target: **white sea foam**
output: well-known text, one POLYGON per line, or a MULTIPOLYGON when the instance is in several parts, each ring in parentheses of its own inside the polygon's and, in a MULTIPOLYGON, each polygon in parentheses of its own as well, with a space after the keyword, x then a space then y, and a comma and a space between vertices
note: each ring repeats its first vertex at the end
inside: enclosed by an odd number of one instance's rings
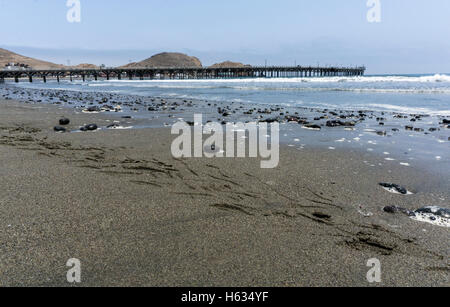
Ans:
POLYGON ((450 223, 449 219, 441 217, 437 217, 433 216, 435 215, 422 213, 423 214, 416 214, 416 216, 414 217, 410 217, 413 219, 422 222, 424 222, 435 225, 435 226, 448 227, 446 228, 450 227, 450 223))
POLYGON ((450 76, 445 74, 434 74, 436 75, 422 76, 398 76, 394 75, 382 76, 366 76, 344 77, 326 77, 282 78, 247 78, 225 79, 201 79, 197 80, 187 79, 181 80, 177 79, 153 80, 138 80, 134 81, 130 80, 111 80, 106 82, 109 83, 168 83, 212 83, 210 82, 219 83, 295 83, 339 83, 356 82, 360 83, 375 82, 404 82, 427 83, 437 82, 435 83, 450 82, 450 76))
POLYGON ((107 129, 121 130, 125 130, 132 129, 135 127, 131 126, 114 126, 110 127, 107 129))
MULTIPOLYGON (((394 188, 390 187, 381 187, 385 190, 391 193, 396 194, 403 195, 405 195, 399 192, 394 188)), ((415 194, 410 191, 407 191, 406 195, 412 195, 415 194)))
POLYGON ((376 110, 389 110, 389 111, 402 113, 417 114, 439 115, 444 116, 450 116, 450 110, 441 110, 439 111, 433 110, 429 108, 411 107, 394 105, 388 104, 369 104, 365 106, 367 107, 376 110))
POLYGON ((450 218, 448 214, 448 209, 446 214, 445 209, 435 206, 429 206, 418 210, 415 212, 415 216, 411 217, 411 218, 415 220, 432 224, 437 226, 446 227, 450 227, 450 218))
POLYGON ((114 80, 98 82, 91 82, 84 84, 91 87, 133 87, 140 88, 181 89, 223 89, 246 90, 250 91, 261 90, 269 91, 273 90, 280 91, 338 91, 361 92, 398 93, 437 93, 450 94, 450 76, 437 74, 433 76, 375 76, 341 77, 299 78, 252 78, 189 80, 138 80, 134 81, 126 80, 114 80))
POLYGON ((158 80, 136 81, 128 81, 128 83, 117 83, 110 81, 107 83, 88 83, 87 86, 92 87, 142 88, 153 89, 184 89, 188 90, 203 89, 225 89, 243 91, 289 91, 312 92, 330 92, 328 91, 341 92, 370 93, 415 94, 445 94, 450 95, 450 87, 411 87, 411 85, 406 85, 403 87, 392 86, 396 83, 386 82, 384 86, 377 85, 364 87, 347 86, 339 87, 335 87, 329 86, 335 82, 330 81, 326 82, 317 82, 316 86, 312 80, 310 87, 296 81, 284 81, 279 80, 255 82, 246 79, 241 81, 242 85, 236 85, 237 80, 158 80), (326 83, 326 85, 319 86, 320 83, 326 83), (169 83, 161 83, 163 82, 171 82, 169 83), (208 84, 201 82, 209 82, 208 84))

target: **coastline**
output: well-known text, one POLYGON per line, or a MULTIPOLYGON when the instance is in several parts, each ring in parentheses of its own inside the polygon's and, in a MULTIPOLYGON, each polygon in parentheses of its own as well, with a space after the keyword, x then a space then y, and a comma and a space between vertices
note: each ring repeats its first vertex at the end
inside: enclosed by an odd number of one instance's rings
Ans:
MULTIPOLYGON (((349 148, 333 150, 311 147, 300 150, 285 145, 281 147, 279 167, 273 170, 261 170, 257 159, 173 159, 170 153, 171 134, 169 128, 149 128, 129 130, 104 130, 82 133, 54 133, 53 128, 61 116, 70 117, 72 127, 93 123, 106 126, 119 118, 106 114, 85 114, 66 107, 0 100, 0 145, 3 187, 0 192, 0 221, 2 249, 2 286, 65 286, 66 262, 69 258, 79 258, 83 265, 83 286, 250 286, 370 286, 366 279, 368 259, 379 258, 383 266, 382 286, 448 286, 448 251, 446 244, 449 229, 382 212, 384 206, 395 205, 414 210, 427 205, 448 206, 449 193, 440 177, 423 168, 384 164, 384 156, 349 148), (416 193, 410 196, 391 194, 379 187, 378 182, 399 182, 416 193)), ((120 119, 126 124, 134 125, 134 119, 120 119)))
MULTIPOLYGON (((36 89, 22 88, 10 84, 0 88, 0 97, 21 101, 28 105, 52 105, 74 110, 76 114, 82 113, 87 115, 102 114, 109 118, 100 129, 106 129, 109 124, 121 129, 133 129, 169 127, 181 120, 192 123, 195 114, 201 114, 204 122, 210 121, 222 123, 275 122, 280 123, 280 143, 301 151, 305 148, 315 148, 331 150, 348 149, 366 151, 385 156, 381 164, 393 165, 399 164, 405 167, 416 167, 429 170, 442 178, 442 181, 450 183, 450 157, 448 153, 450 138, 450 116, 390 111, 379 111, 355 107, 351 109, 292 106, 281 104, 258 104, 239 101, 222 101, 202 99, 176 98, 165 96, 151 96, 104 91, 40 88, 36 89)), ((80 125, 69 126, 69 132, 79 132, 80 125)), ((378 167, 379 163, 371 166, 378 167)))

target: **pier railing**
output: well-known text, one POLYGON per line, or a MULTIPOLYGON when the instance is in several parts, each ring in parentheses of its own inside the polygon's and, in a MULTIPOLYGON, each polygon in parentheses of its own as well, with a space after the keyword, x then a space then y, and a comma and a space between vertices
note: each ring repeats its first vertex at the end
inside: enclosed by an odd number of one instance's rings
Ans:
POLYGON ((137 78, 141 80, 148 79, 216 79, 239 78, 277 78, 300 77, 319 77, 342 76, 363 76, 366 69, 364 66, 360 67, 325 67, 303 66, 246 66, 244 67, 168 67, 113 68, 79 69, 37 69, 15 70, 6 70, 0 71, 0 83, 8 78, 13 79, 16 83, 21 78, 28 78, 29 82, 33 82, 33 77, 42 78, 45 83, 48 77, 56 78, 58 82, 63 78, 70 78, 71 82, 75 78, 81 78, 84 82, 88 78, 95 80, 102 78, 109 80, 113 78, 120 80, 124 78, 131 80, 137 78))

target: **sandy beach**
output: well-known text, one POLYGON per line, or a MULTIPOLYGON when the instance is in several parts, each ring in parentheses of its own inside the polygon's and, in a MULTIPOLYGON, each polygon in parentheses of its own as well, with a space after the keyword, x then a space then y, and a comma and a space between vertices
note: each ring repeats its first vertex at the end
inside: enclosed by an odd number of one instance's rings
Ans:
POLYGON ((169 149, 173 138, 169 128, 155 128, 69 133, 54 133, 53 128, 61 117, 71 118, 71 128, 93 123, 103 127, 118 119, 106 114, 79 114, 72 109, 48 105, 19 103, 13 100, 0 100, 0 277, 0 286, 71 286, 66 279, 66 261, 71 258, 79 258, 82 265, 82 286, 449 286, 449 262, 448 228, 412 220, 405 215, 382 212, 385 206, 397 206, 413 210, 427 205, 448 206, 448 181, 426 169, 384 164, 375 168, 369 166, 383 161, 383 157, 369 152, 349 148, 331 151, 310 147, 301 151, 285 146, 281 148, 279 167, 268 170, 261 169, 259 159, 173 159, 169 149), (382 265, 382 283, 371 284, 366 280, 367 260, 378 258, 382 265), (397 182, 413 191, 413 195, 391 194, 379 186, 379 182, 397 182))

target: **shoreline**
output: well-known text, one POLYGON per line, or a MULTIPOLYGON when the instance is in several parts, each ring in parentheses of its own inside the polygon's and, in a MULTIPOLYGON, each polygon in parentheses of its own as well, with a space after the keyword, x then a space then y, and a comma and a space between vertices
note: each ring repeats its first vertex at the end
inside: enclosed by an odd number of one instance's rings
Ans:
POLYGON ((445 244, 449 229, 413 220, 403 215, 383 212, 383 207, 393 205, 413 210, 432 204, 448 208, 449 193, 439 176, 419 168, 384 164, 383 157, 375 153, 348 148, 330 150, 308 146, 300 150, 287 146, 281 147, 279 168, 272 170, 259 169, 259 159, 172 159, 170 152, 172 137, 168 128, 153 128, 72 133, 56 133, 51 130, 61 116, 69 117, 74 126, 95 122, 103 127, 116 119, 107 114, 84 114, 69 108, 1 100, 0 105, 0 145, 3 187, 0 191, 0 221, 2 249, 2 286, 21 285, 66 285, 66 259, 80 258, 83 268, 83 285, 143 286, 373 286, 366 281, 367 260, 375 257, 381 260, 383 268, 382 286, 448 286, 448 250, 445 244), (406 196, 389 193, 379 186, 378 182, 395 182, 406 186, 415 195, 406 196))
MULTIPOLYGON (((139 94, 121 93, 117 90, 111 91, 102 90, 104 83, 116 84, 150 83, 218 83, 249 83, 251 84, 257 81, 263 81, 263 83, 277 83, 283 81, 290 83, 299 83, 298 78, 257 78, 243 79, 238 78, 234 79, 206 79, 192 80, 186 79, 174 80, 170 79, 152 80, 98 80, 100 81, 88 80, 85 82, 81 80, 75 80, 75 82, 63 82, 59 83, 53 82, 45 83, 41 82, 29 83, 29 85, 41 84, 46 86, 52 84, 56 87, 29 87, 7 81, 4 86, 23 90, 40 91, 52 91, 69 92, 91 94, 107 95, 114 93, 118 95, 127 96, 132 99, 141 98, 156 97, 169 100, 174 99, 181 100, 185 99, 197 102, 201 102, 209 99, 185 96, 179 97, 168 95, 143 93, 139 94), (85 87, 79 89, 73 88, 57 87, 61 85, 96 85, 98 82, 102 87, 98 88, 94 88, 90 91, 85 87)), ((425 111, 426 107, 412 107, 404 106, 386 105, 386 108, 380 109, 373 106, 355 106, 351 104, 344 106, 336 105, 322 106, 312 105, 298 106, 299 109, 314 109, 321 110, 326 109, 353 112, 357 110, 368 112, 389 113, 389 114, 430 116, 442 118, 450 118, 450 110, 446 109, 441 110, 425 111), (398 109, 403 106, 403 110, 398 109)), ((441 94, 450 93, 447 87, 439 87, 441 80, 421 82, 425 84, 435 84, 436 87, 413 88, 364 88, 329 87, 283 88, 269 88, 270 90, 297 91, 315 91, 348 92, 363 93, 365 92, 374 94, 381 93, 414 94, 441 94)), ((271 106, 276 105, 278 106, 289 107, 290 103, 285 104, 278 102, 265 102, 252 100, 254 101, 241 101, 250 105, 271 106)), ((336 78, 341 79, 350 78, 352 77, 319 77, 321 78, 310 78, 315 80, 320 79, 326 80, 336 78)), ((210 102, 215 103, 225 103, 227 99, 211 99, 210 102)), ((239 102, 239 99, 231 98, 227 102, 239 102)), ((316 83, 307 81, 309 78, 305 78, 305 84, 316 83)), ((262 90, 265 88, 256 88, 252 87, 253 90, 262 90)), ((418 75, 418 78, 427 78, 426 76, 418 75)), ((431 77, 438 77, 442 75, 438 74, 431 77)), ((414 83, 412 80, 404 83, 414 83)))
MULTIPOLYGON (((0 89, 0 96, 19 99, 27 104, 46 104, 73 109, 77 113, 93 114, 98 113, 116 117, 109 120, 109 125, 116 123, 122 127, 132 129, 169 127, 180 120, 193 121, 194 114, 202 114, 204 120, 222 123, 275 122, 280 123, 280 143, 301 150, 307 147, 319 148, 329 150, 346 149, 368 151, 385 157, 385 164, 399 164, 405 167, 418 167, 431 170, 450 182, 450 158, 448 154, 448 144, 450 144, 450 118, 445 116, 420 115, 396 112, 383 112, 360 109, 347 110, 301 107, 288 107, 276 104, 271 105, 234 102, 222 102, 203 100, 140 96, 105 92, 75 91, 60 89, 53 90, 45 89, 28 89, 13 86, 0 89), (341 125, 341 123, 351 123, 350 127, 341 125), (328 122, 332 122, 332 126, 328 128, 328 122)), ((71 131, 77 131, 79 127, 71 127, 71 131)))

